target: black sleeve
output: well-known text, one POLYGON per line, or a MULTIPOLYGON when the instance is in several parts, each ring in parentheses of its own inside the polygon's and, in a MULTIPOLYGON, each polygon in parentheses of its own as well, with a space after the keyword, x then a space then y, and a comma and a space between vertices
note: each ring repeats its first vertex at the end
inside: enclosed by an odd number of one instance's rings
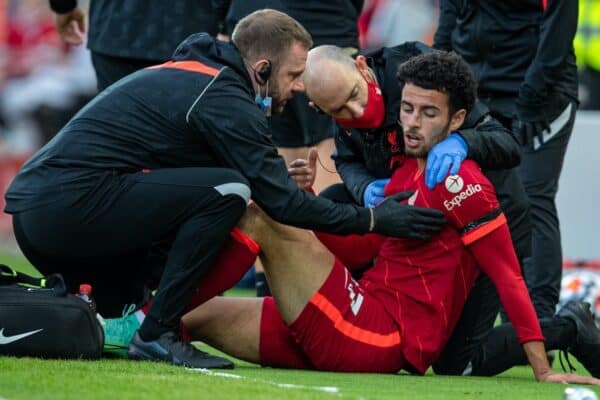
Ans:
POLYGON ((440 6, 438 27, 435 33, 433 47, 437 49, 448 51, 452 50, 451 37, 452 32, 456 24, 456 20, 458 13, 458 7, 454 0, 440 0, 440 6))
POLYGON ((364 5, 364 0, 351 0, 352 3, 356 10, 358 16, 359 15, 360 15, 362 11, 362 9, 364 5))
POLYGON ((572 50, 572 45, 577 28, 578 16, 578 2, 567 0, 549 0, 540 28, 537 52, 527 71, 519 92, 518 103, 519 107, 531 108, 532 118, 539 112, 540 107, 547 103, 548 89, 553 87, 555 83, 562 78, 561 72, 567 58, 572 50))
POLYGON ((519 165, 521 158, 520 147, 510 131, 505 128, 496 120, 488 114, 483 119, 483 120, 473 127, 460 130, 458 133, 463 137, 469 148, 467 157, 477 162, 483 169, 494 170, 507 169, 515 167, 519 165))
POLYGON ((211 4, 218 24, 219 33, 226 33, 225 20, 231 4, 231 0, 211 0, 211 4))
POLYGON ((62 14, 67 13, 71 11, 75 8, 77 7, 77 0, 50 0, 49 3, 50 3, 50 7, 55 13, 62 14))
MULTIPOLYGON (((357 233, 362 234, 368 231, 371 213, 366 209, 348 204, 337 204, 327 199, 318 197, 299 189, 293 179, 289 177, 284 160, 280 157, 268 134, 269 128, 265 117, 254 103, 246 88, 235 77, 218 77, 215 81, 194 104, 188 114, 188 123, 205 137, 216 157, 226 166, 241 172, 250 182, 253 200, 271 217, 278 222, 303 228, 341 234, 357 233)), ((220 74, 227 74, 227 69, 220 74)), ((235 75, 229 70, 230 75, 235 75)))
POLYGON ((335 135, 335 142, 336 148, 332 156, 335 162, 337 170, 344 184, 353 197, 357 204, 363 204, 363 195, 367 185, 377 178, 371 175, 367 169, 363 158, 353 150, 354 145, 349 137, 345 133, 341 127, 335 135))

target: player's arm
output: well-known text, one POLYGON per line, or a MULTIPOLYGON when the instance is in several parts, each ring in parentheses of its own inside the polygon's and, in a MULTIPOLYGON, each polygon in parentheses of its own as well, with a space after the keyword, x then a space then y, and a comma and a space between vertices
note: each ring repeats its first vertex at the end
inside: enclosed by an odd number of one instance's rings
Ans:
MULTIPOLYGON (((473 161, 466 160, 457 176, 448 177, 444 185, 438 185, 433 192, 433 197, 446 211, 446 216, 449 222, 461 235, 462 242, 474 257, 481 270, 489 276, 512 323, 522 345, 532 342, 539 342, 543 348, 543 337, 538 319, 528 294, 512 244, 505 216, 500 210, 498 201, 493 187, 473 161)), ((538 345, 527 345, 526 350, 534 363, 536 378, 543 376, 549 368, 547 360, 538 360, 538 345)))
POLYGON ((496 218, 478 225, 474 224, 470 230, 463 235, 463 241, 468 247, 481 269, 489 276, 497 290, 501 301, 518 335, 520 342, 523 346, 534 372, 536 379, 540 380, 549 373, 550 369, 543 343, 543 337, 537 316, 530 298, 523 278, 521 274, 519 264, 511 242, 510 234, 503 214, 499 214, 496 218))
MULTIPOLYGON (((507 224, 503 223, 491 232, 477 239, 468 245, 470 251, 475 257, 482 270, 487 274, 493 282, 499 294, 502 303, 518 335, 529 362, 533 370, 536 380, 545 382, 564 383, 597 384, 599 381, 591 377, 585 377, 574 374, 559 373, 551 369, 547 357, 540 326, 534 308, 527 291, 512 244, 507 224)), ((485 230, 485 224, 481 229, 485 230)))

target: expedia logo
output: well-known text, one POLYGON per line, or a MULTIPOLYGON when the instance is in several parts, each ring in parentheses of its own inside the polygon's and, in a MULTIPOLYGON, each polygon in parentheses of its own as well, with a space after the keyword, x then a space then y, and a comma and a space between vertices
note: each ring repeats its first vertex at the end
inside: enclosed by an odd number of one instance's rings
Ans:
POLYGON ((457 193, 461 191, 464 185, 463 179, 458 175, 451 175, 446 178, 445 182, 445 186, 447 190, 451 193, 457 193))
MULTIPOLYGON (((445 199, 444 204, 445 208, 449 211, 456 207, 460 207, 462 202, 463 201, 474 194, 483 190, 480 184, 471 185, 473 184, 468 184, 466 190, 460 193, 453 198, 449 201, 445 199)), ((462 184, 462 178, 461 181, 462 184)))

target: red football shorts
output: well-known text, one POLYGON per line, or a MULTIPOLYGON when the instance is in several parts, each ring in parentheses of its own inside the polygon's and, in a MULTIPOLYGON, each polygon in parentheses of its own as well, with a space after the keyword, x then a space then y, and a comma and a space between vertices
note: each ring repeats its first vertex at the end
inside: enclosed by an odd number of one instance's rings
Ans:
POLYGON ((262 310, 260 341, 260 352, 261 364, 275 367, 325 370, 329 371, 395 373, 401 369, 404 364, 401 348, 402 342, 399 328, 380 303, 360 286, 351 276, 348 270, 336 259, 332 272, 317 293, 315 293, 298 318, 288 328, 282 319, 272 298, 265 298, 262 310))

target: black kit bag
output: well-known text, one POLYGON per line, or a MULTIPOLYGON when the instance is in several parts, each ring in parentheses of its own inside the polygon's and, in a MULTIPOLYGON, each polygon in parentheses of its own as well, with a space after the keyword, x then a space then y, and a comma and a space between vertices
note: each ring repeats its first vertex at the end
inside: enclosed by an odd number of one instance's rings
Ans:
POLYGON ((63 278, 57 273, 44 278, 36 278, 17 272, 5 265, 0 264, 0 355, 41 357, 46 358, 77 358, 96 359, 100 357, 104 342, 104 332, 95 312, 91 310, 89 304, 75 295, 67 293, 63 278))

